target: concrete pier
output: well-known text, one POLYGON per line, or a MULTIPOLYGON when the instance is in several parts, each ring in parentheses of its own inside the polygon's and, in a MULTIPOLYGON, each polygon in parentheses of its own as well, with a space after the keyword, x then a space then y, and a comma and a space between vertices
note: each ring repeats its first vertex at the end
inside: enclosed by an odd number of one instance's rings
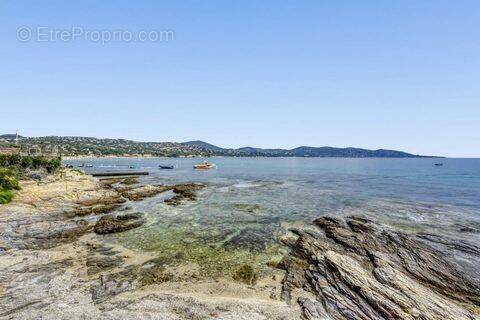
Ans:
POLYGON ((111 177, 128 176, 132 176, 149 175, 149 171, 105 171, 103 172, 94 172, 86 173, 96 177, 111 177))

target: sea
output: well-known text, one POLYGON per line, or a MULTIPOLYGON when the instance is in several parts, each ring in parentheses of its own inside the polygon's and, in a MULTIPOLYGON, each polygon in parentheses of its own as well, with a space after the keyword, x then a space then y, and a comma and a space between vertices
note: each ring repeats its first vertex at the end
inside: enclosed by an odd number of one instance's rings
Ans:
POLYGON ((155 184, 202 183, 207 186, 199 192, 197 201, 187 201, 178 206, 170 206, 164 203, 165 199, 173 195, 169 192, 143 201, 127 203, 128 210, 143 212, 148 218, 148 223, 142 227, 123 233, 110 236, 110 240, 136 250, 160 256, 173 261, 195 263, 201 266, 201 274, 211 276, 224 276, 241 264, 252 264, 262 272, 267 272, 264 266, 271 261, 278 261, 287 250, 281 240, 292 236, 291 228, 312 228, 311 221, 322 216, 344 217, 352 215, 360 215, 405 232, 419 232, 443 235, 467 241, 480 243, 480 159, 381 158, 254 158, 212 157, 205 160, 216 164, 216 168, 208 170, 194 170, 193 165, 206 159, 196 158, 96 158, 69 160, 64 162, 78 167, 83 163, 93 165, 92 171, 125 170, 132 166, 136 169, 149 172, 148 176, 141 177, 141 182, 155 184), (159 169, 159 165, 174 165, 174 170, 159 169))

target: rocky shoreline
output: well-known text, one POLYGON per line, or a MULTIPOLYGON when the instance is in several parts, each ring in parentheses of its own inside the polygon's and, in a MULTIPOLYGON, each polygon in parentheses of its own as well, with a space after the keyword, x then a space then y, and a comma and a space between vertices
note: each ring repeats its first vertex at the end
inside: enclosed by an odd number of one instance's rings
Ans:
POLYGON ((457 319, 480 319, 480 247, 475 244, 430 234, 408 234, 387 228, 362 217, 352 216, 345 220, 329 217, 322 217, 313 222, 319 229, 299 230, 291 230, 299 237, 295 240, 286 238, 285 242, 291 249, 290 254, 285 257, 279 265, 286 273, 283 282, 282 298, 289 303, 296 297, 305 319, 457 319), (303 296, 298 292, 308 293, 309 297, 303 296))
POLYGON ((201 279, 196 276, 195 266, 182 266, 173 267, 168 258, 142 254, 105 241, 107 234, 126 231, 150 223, 142 212, 134 212, 129 203, 133 201, 139 201, 170 191, 172 196, 164 200, 166 205, 176 206, 196 199, 196 192, 205 186, 199 184, 161 185, 145 185, 131 179, 113 179, 102 181, 76 171, 67 169, 40 182, 22 181, 22 187, 11 204, 0 206, 0 319, 7 319, 188 319, 240 319, 246 316, 250 319, 298 319, 298 309, 292 309, 278 299, 272 299, 272 294, 279 297, 281 270, 276 280, 259 279, 254 286, 230 279, 201 279))
MULTIPOLYGON (((133 178, 115 178, 101 181, 73 170, 63 170, 59 174, 50 176, 40 182, 26 181, 12 203, 0 207, 0 319, 322 319, 480 319, 480 246, 433 234, 406 234, 358 216, 342 219, 323 217, 316 220, 311 228, 291 229, 291 236, 281 239, 290 250, 268 277, 259 277, 251 267, 246 265, 237 270, 231 279, 206 279, 198 276, 198 265, 172 264, 175 257, 149 255, 133 251, 106 240, 111 233, 124 232, 150 224, 148 217, 132 208, 132 203, 163 194, 161 200, 167 206, 176 206, 197 200, 197 193, 206 186, 200 184, 156 185, 143 184, 133 178)), ((241 247, 250 250, 266 250, 257 231, 246 229, 224 243, 224 247, 241 247)), ((256 207, 244 205, 240 209, 255 213, 256 207)))

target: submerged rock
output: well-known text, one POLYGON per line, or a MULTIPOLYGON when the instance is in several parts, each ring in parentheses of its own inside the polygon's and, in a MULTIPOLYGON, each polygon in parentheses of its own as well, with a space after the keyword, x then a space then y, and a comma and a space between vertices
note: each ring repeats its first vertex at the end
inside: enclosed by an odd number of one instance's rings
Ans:
POLYGON ((257 280, 257 276, 252 267, 252 266, 248 265, 244 265, 241 267, 234 273, 233 278, 234 280, 242 282, 249 285, 253 285, 255 284, 257 280))
POLYGON ((112 216, 104 216, 100 218, 97 222, 94 227, 94 232, 98 234, 106 234, 126 231, 131 229, 136 228, 144 224, 145 222, 141 213, 132 213, 114 217, 112 216))
POLYGON ((181 184, 175 185, 169 188, 176 194, 173 197, 164 201, 166 204, 175 206, 181 204, 185 200, 189 200, 194 201, 197 199, 196 192, 205 186, 201 184, 189 183, 187 184, 181 184))
POLYGON ((253 204, 237 203, 238 204, 234 204, 234 208, 238 210, 250 213, 256 213, 262 210, 262 208, 261 206, 257 204, 253 204))
POLYGON ((135 201, 139 201, 145 199, 145 198, 154 196, 165 191, 170 190, 170 186, 159 186, 147 185, 143 185, 138 187, 132 188, 127 188, 117 189, 117 191, 121 192, 122 196, 130 200, 135 201))
POLYGON ((133 185, 139 183, 138 177, 130 177, 128 178, 127 178, 122 181, 121 180, 121 184, 126 185, 133 185))
POLYGON ((480 281, 478 277, 478 268, 480 268, 480 252, 478 247, 472 244, 459 243, 439 236, 412 235, 388 229, 362 217, 349 217, 346 221, 328 217, 321 217, 314 222, 323 232, 296 230, 291 230, 299 236, 295 243, 290 243, 291 251, 278 266, 286 271, 282 296, 288 303, 295 288, 302 288, 314 295, 316 300, 300 297, 298 302, 306 319, 437 319, 441 320, 476 319, 480 316, 480 281), (455 259, 459 255, 463 259, 455 259), (472 268, 471 262, 477 266, 472 268))
POLYGON ((250 251, 262 251, 266 249, 267 241, 269 239, 269 235, 263 230, 256 229, 250 228, 245 228, 236 235, 231 238, 223 244, 224 248, 228 250, 242 249, 246 249, 250 251))
POLYGON ((120 293, 136 289, 137 288, 156 283, 161 283, 172 279, 173 275, 166 271, 165 264, 169 261, 157 257, 139 265, 129 265, 120 271, 100 276, 99 281, 92 284, 90 288, 92 299, 96 302, 101 302, 108 298, 116 295, 120 293))

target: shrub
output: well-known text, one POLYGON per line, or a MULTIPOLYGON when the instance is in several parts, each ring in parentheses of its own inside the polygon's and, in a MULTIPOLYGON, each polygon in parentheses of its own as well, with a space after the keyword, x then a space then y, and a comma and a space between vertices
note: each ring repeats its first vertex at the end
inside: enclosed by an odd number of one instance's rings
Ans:
POLYGON ((12 198, 13 198, 13 194, 12 190, 19 190, 20 186, 18 182, 15 177, 16 173, 14 169, 8 168, 0 168, 0 204, 5 204, 11 202, 12 198))
POLYGON ((52 173, 61 167, 61 158, 50 159, 40 156, 21 156, 17 154, 10 154, 8 155, 0 155, 0 167, 11 167, 16 168, 21 171, 30 169, 34 170, 44 168, 47 172, 52 173))
POLYGON ((5 204, 10 202, 13 197, 13 190, 20 190, 20 186, 17 179, 28 176, 28 172, 31 170, 43 169, 49 173, 52 173, 61 167, 61 162, 60 158, 53 159, 49 159, 39 156, 21 156, 17 154, 13 154, 9 155, 0 155, 0 204, 5 204))
POLYGON ((57 159, 47 160, 48 161, 45 166, 45 167, 49 173, 53 173, 54 172, 61 167, 61 159, 59 158, 55 158, 57 159))
POLYGON ((4 190, 19 190, 20 188, 19 184, 15 177, 16 177, 16 173, 13 169, 7 168, 0 168, 0 188, 4 190))
POLYGON ((4 190, 0 188, 0 204, 6 204, 10 202, 13 198, 13 192, 10 190, 4 190))

